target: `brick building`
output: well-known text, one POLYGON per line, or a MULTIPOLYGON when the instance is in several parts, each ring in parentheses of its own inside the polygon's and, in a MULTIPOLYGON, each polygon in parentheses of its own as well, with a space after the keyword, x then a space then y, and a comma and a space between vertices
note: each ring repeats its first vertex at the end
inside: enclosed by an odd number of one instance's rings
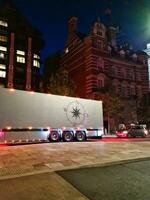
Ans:
POLYGON ((33 27, 31 25, 21 13, 17 9, 14 5, 12 5, 11 1, 5 1, 0 7, 0 87, 13 88, 24 90, 31 90, 38 91, 39 87, 40 65, 40 51, 43 46, 43 43, 40 32, 33 27))
POLYGON ((115 92, 124 102, 125 107, 124 110, 124 117, 123 121, 128 122, 132 122, 137 120, 136 112, 137 102, 141 97, 144 93, 148 92, 148 76, 147 57, 144 52, 134 52, 128 44, 124 44, 123 46, 118 46, 116 39, 117 28, 113 27, 107 27, 99 21, 95 22, 88 33, 84 34, 77 31, 77 17, 72 17, 68 23, 68 34, 67 39, 61 61, 61 66, 65 68, 69 71, 70 76, 76 84, 76 94, 78 97, 96 99, 101 95, 102 91, 105 87, 107 82, 110 80, 115 92))

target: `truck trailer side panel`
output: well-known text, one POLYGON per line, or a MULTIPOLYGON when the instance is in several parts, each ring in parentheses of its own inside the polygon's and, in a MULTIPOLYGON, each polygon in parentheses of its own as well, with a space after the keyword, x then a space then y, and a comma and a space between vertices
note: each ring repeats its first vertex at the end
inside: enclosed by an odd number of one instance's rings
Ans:
MULTIPOLYGON (((0 127, 1 133, 0 142, 6 140, 27 140, 31 138, 36 140, 37 139, 47 139, 48 135, 48 128, 56 128, 60 129, 67 128, 72 128, 98 129, 103 130, 103 121, 102 102, 98 101, 85 99, 70 97, 55 95, 40 93, 31 92, 16 90, 11 90, 2 88, 0 91, 0 127), (7 130, 5 135, 3 129, 7 130)), ((88 135, 95 133, 93 131, 87 131, 88 135)))
POLYGON ((0 92, 0 128, 11 127, 37 127, 68 127, 77 126, 87 128, 91 127, 96 128, 103 127, 102 106, 102 102, 98 101, 77 98, 61 96, 48 94, 39 93, 35 93, 15 90, 16 91, 11 91, 7 89, 1 89, 0 92))

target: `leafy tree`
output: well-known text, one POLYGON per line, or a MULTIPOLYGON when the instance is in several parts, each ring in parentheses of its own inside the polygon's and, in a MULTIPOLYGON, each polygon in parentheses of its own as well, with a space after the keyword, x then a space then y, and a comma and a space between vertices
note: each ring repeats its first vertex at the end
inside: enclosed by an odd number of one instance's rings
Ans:
POLYGON ((103 110, 105 118, 109 119, 108 120, 108 121, 113 118, 114 119, 114 123, 117 124, 118 124, 119 121, 122 117, 123 103, 121 99, 117 96, 114 94, 108 93, 110 92, 106 92, 100 95, 100 100, 104 101, 103 102, 103 110))
POLYGON ((68 72, 65 70, 60 68, 57 72, 52 74, 49 78, 47 89, 47 92, 50 93, 58 95, 73 96, 75 96, 75 86, 72 80, 69 79, 68 72))
POLYGON ((106 85, 105 83, 105 88, 103 88, 100 95, 99 94, 99 99, 103 101, 103 106, 104 118, 107 119, 109 127, 107 128, 110 129, 114 129, 118 124, 123 117, 123 113, 122 113, 124 105, 124 104, 120 97, 116 95, 115 91, 114 90, 113 86, 110 80, 107 80, 106 85), (114 123, 111 123, 112 122, 114 123))
POLYGON ((43 86, 46 93, 47 91, 47 86, 49 82, 49 79, 52 74, 56 74, 57 70, 58 71, 60 64, 60 52, 55 52, 55 53, 50 55, 45 59, 43 73, 43 86))

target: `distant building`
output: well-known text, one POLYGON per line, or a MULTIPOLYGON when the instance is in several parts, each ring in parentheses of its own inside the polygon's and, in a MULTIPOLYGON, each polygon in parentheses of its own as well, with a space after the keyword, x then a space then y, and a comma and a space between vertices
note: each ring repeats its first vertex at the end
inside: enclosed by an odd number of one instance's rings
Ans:
POLYGON ((24 90, 31 90, 38 91, 39 87, 40 65, 40 51, 43 46, 43 43, 40 32, 33 28, 26 19, 9 1, 5 1, 5 3, 0 6, 0 87, 13 88, 24 90))
POLYGON ((116 40, 117 28, 113 27, 107 27, 99 21, 95 22, 91 28, 90 32, 86 34, 81 33, 77 31, 77 17, 72 17, 68 23, 68 35, 61 61, 61 66, 67 69, 70 75, 76 84, 76 96, 84 98, 98 99, 102 92, 105 88, 108 81, 110 81, 116 94, 121 97, 124 102, 125 102, 124 117, 123 121, 128 122, 132 122, 133 120, 137 121, 136 110, 137 104, 137 100, 141 98, 143 94, 148 91, 148 76, 147 57, 144 52, 134 52, 128 44, 124 44, 123 46, 118 46, 116 40))

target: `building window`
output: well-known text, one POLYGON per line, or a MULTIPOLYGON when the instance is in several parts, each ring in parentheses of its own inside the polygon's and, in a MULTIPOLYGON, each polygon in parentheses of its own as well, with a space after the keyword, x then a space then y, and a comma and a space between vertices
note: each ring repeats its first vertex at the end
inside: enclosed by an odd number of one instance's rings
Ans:
POLYGON ((126 71, 126 78, 130 79, 131 80, 135 79, 134 78, 133 72, 134 73, 132 70, 128 69, 126 71))
POLYGON ((7 48, 3 46, 0 46, 0 57, 1 59, 5 59, 6 57, 7 48))
POLYGON ((17 62, 21 63, 25 63, 25 58, 21 56, 17 56, 17 62))
POLYGON ((33 66, 40 68, 40 62, 39 61, 34 59, 33 62, 33 66))
POLYGON ((36 59, 40 59, 40 56, 36 54, 34 54, 34 58, 36 59))
POLYGON ((5 53, 0 52, 0 58, 5 59, 6 57, 5 53))
POLYGON ((126 97, 126 89, 125 85, 122 85, 121 88, 121 95, 122 97, 126 97))
POLYGON ((99 28, 97 31, 97 35, 98 35, 102 36, 102 32, 99 28))
POLYGON ((67 47, 65 50, 65 54, 67 54, 69 52, 69 48, 67 47))
POLYGON ((16 51, 17 55, 17 62, 21 63, 25 63, 25 52, 20 50, 18 50, 16 51))
POLYGON ((2 64, 0 64, 0 69, 4 69, 5 70, 6 69, 6 65, 2 64))
POLYGON ((102 42, 99 40, 94 40, 93 42, 93 46, 96 48, 101 49, 102 47, 102 42))
POLYGON ((135 95, 135 86, 131 86, 130 91, 130 92, 132 96, 135 95))
POLYGON ((118 68, 117 71, 117 76, 122 78, 123 77, 122 74, 122 69, 118 68))
POLYGON ((6 71, 4 71, 0 70, 0 76, 1 78, 5 78, 6 76, 6 71))
POLYGON ((97 87, 99 88, 103 88, 104 86, 104 80, 102 79, 98 79, 97 82, 97 87))
POLYGON ((36 68, 40 68, 40 56, 36 54, 34 54, 33 57, 34 58, 33 61, 33 66, 38 67, 36 68))
POLYGON ((115 66, 111 66, 110 71, 110 75, 114 77, 116 77, 117 73, 117 67, 115 66))
POLYGON ((3 46, 0 46, 0 51, 2 51, 6 52, 7 50, 7 48, 3 46))
POLYGON ((8 27, 8 23, 6 21, 0 20, 0 26, 8 27))
POLYGON ((121 85, 119 84, 118 83, 117 94, 121 95, 121 85))
POLYGON ((0 35, 0 41, 5 42, 7 42, 7 37, 6 36, 0 35))
POLYGON ((19 55, 23 55, 24 57, 25 53, 26 52, 19 50, 17 50, 17 54, 19 55))
POLYGON ((138 71, 136 74, 136 79, 137 81, 141 81, 141 75, 138 71))

